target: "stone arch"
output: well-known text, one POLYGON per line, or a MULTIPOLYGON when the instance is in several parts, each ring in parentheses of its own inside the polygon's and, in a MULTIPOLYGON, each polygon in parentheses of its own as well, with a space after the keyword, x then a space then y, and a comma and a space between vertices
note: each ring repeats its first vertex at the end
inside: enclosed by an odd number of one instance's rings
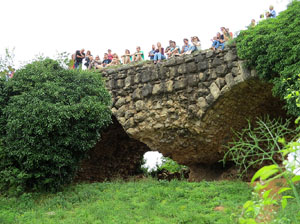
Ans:
POLYGON ((170 59, 158 65, 148 62, 123 66, 118 68, 102 70, 102 74, 113 99, 112 111, 119 123, 130 137, 146 145, 148 150, 159 151, 165 156, 169 157, 181 164, 189 166, 191 170, 190 180, 213 179, 220 175, 215 170, 215 165, 222 157, 224 153, 224 145, 234 137, 230 129, 240 130, 247 125, 247 119, 251 119, 268 114, 272 117, 285 116, 285 112, 282 108, 284 104, 277 98, 272 96, 272 85, 259 80, 255 71, 250 71, 246 69, 243 62, 237 58, 236 48, 232 46, 221 52, 207 51, 170 59))

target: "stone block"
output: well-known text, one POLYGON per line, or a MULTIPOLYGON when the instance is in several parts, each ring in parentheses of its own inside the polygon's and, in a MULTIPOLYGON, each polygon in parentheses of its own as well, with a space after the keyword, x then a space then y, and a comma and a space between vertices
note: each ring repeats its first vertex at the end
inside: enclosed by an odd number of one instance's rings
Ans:
POLYGON ((160 79, 164 79, 168 76, 165 74, 167 74, 169 70, 167 70, 169 69, 164 66, 160 66, 159 69, 159 77, 160 79))
POLYGON ((226 62, 233 61, 237 59, 237 55, 233 52, 232 51, 228 51, 224 57, 224 59, 226 62))
POLYGON ((159 74, 157 70, 153 70, 150 76, 151 76, 151 80, 154 81, 158 80, 159 78, 159 74))
POLYGON ((141 82, 144 83, 149 82, 151 78, 151 76, 149 72, 148 71, 144 71, 146 72, 141 73, 141 82))
POLYGON ((224 78, 217 78, 215 82, 220 90, 221 89, 224 87, 226 83, 224 78))
POLYGON ((132 95, 132 98, 135 100, 142 99, 141 90, 142 89, 137 88, 139 89, 135 89, 132 95))
POLYGON ((184 58, 182 57, 176 57, 176 64, 180 64, 184 63, 184 58))
POLYGON ((124 87, 124 79, 121 79, 117 80, 117 87, 121 89, 124 87))
POLYGON ((128 128, 133 128, 135 126, 135 122, 133 118, 132 117, 130 118, 129 119, 125 121, 124 126, 125 130, 130 129, 128 128))
POLYGON ((201 61, 203 62, 199 62, 198 65, 198 69, 201 73, 201 71, 205 71, 208 67, 208 62, 206 61, 201 61))
POLYGON ((206 58, 209 58, 213 56, 214 55, 214 51, 211 50, 206 53, 206 58))
POLYGON ((129 76, 125 78, 125 87, 131 87, 129 86, 133 85, 133 77, 131 76, 129 76))
POLYGON ((122 106, 126 103, 126 99, 122 97, 123 98, 120 98, 116 101, 115 106, 116 108, 120 108, 122 106))
POLYGON ((216 69, 216 73, 220 75, 222 75, 226 74, 227 70, 227 65, 226 65, 222 64, 224 65, 219 65, 216 69))
POLYGON ((147 97, 147 96, 151 95, 152 91, 152 86, 149 84, 147 84, 142 88, 141 93, 143 97, 147 97))
POLYGON ((127 75, 124 73, 118 73, 117 76, 119 79, 123 79, 126 78, 127 75))
POLYGON ((155 95, 162 93, 164 89, 163 90, 163 86, 161 82, 160 84, 155 84, 153 87, 152 94, 155 95))
POLYGON ((185 63, 186 63, 194 61, 194 59, 193 55, 185 55, 184 59, 185 63))
POLYGON ((213 67, 215 67, 220 65, 224 62, 222 60, 218 58, 214 58, 212 64, 213 67))
POLYGON ((232 75, 235 76, 239 75, 239 68, 237 67, 233 67, 231 71, 232 75))
POLYGON ((203 62, 201 61, 205 60, 205 56, 201 55, 203 54, 198 54, 200 55, 196 56, 195 60, 198 64, 198 62, 203 62))
POLYGON ((140 112, 134 115, 134 121, 137 122, 142 122, 146 117, 146 113, 142 112, 140 112))
POLYGON ((141 82, 141 75, 142 74, 138 73, 134 76, 134 83, 138 83, 137 84, 141 82))
POLYGON ((125 119, 127 120, 132 117, 133 117, 133 115, 137 112, 133 110, 127 110, 125 113, 125 119))
POLYGON ((221 92, 219 88, 218 87, 214 81, 209 88, 212 95, 213 95, 214 99, 216 99, 220 96, 221 92))
POLYGON ((175 90, 179 90, 184 89, 187 87, 187 80, 186 79, 182 79, 182 80, 175 81, 174 88, 175 90))
POLYGON ((114 79, 112 79, 107 82, 109 90, 110 89, 115 89, 116 88, 116 84, 114 79))
POLYGON ((174 57, 169 59, 165 62, 165 66, 171 66, 176 65, 176 60, 174 57))
POLYGON ((126 105, 124 105, 118 109, 116 113, 116 117, 121 118, 119 117, 124 117, 125 113, 127 110, 127 109, 126 105))
POLYGON ((167 81, 165 84, 165 88, 166 92, 170 93, 171 92, 173 91, 173 81, 171 80, 167 81))
POLYGON ((187 78, 188 81, 188 85, 192 87, 198 86, 199 78, 199 76, 197 75, 189 75, 187 78))
POLYGON ((200 97, 197 101, 197 104, 200 108, 205 109, 208 107, 208 104, 205 98, 204 97, 200 97))
POLYGON ((234 84, 234 80, 232 74, 233 73, 228 73, 225 77, 226 84, 230 87, 232 87, 234 84))
POLYGON ((214 103, 214 98, 212 94, 209 94, 209 95, 205 97, 206 101, 207 101, 208 105, 212 105, 213 101, 214 103))
POLYGON ((242 61, 240 61, 238 62, 241 73, 242 78, 245 80, 247 80, 251 75, 251 73, 249 69, 247 69, 245 63, 242 61))
POLYGON ((138 110, 138 112, 142 110, 145 110, 146 109, 145 104, 143 100, 139 100, 135 102, 135 108, 137 112, 138 110))
POLYGON ((178 73, 177 72, 177 67, 169 67, 169 74, 170 78, 172 78, 176 77, 178 73))
POLYGON ((203 72, 199 73, 199 79, 202 83, 203 82, 207 80, 207 73, 201 73, 203 72))
POLYGON ((159 129, 164 128, 164 125, 160 123, 157 123, 154 125, 153 126, 154 129, 159 129))
POLYGON ((187 71, 186 64, 181 64, 178 68, 178 72, 179 74, 183 74, 187 73, 187 71))
POLYGON ((197 71, 197 68, 195 62, 191 62, 187 64, 187 67, 188 73, 193 73, 197 71))

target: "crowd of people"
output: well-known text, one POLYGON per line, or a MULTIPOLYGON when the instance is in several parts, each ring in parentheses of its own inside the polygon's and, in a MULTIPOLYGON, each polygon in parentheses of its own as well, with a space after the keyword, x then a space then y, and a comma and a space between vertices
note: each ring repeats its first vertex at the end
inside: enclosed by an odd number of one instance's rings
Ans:
MULTIPOLYGON (((74 69, 84 68, 87 69, 101 69, 107 67, 123 64, 128 64, 133 62, 137 62, 145 60, 145 56, 139 45, 134 53, 130 53, 130 50, 126 49, 123 55, 120 58, 117 53, 112 53, 111 49, 108 49, 107 53, 104 54, 102 61, 99 55, 94 57, 89 50, 85 53, 85 49, 77 50, 75 54, 72 55, 72 62, 70 67, 74 69)), ((160 63, 161 61, 171 57, 175 57, 187 54, 191 54, 193 52, 201 49, 201 45, 200 40, 197 36, 193 36, 190 40, 186 38, 183 39, 183 45, 180 49, 180 46, 176 44, 176 42, 172 40, 169 41, 169 46, 164 49, 159 41, 155 46, 153 43, 152 48, 148 54, 149 59, 153 61, 154 64, 160 63)), ((212 43, 211 48, 213 50, 224 50, 226 44, 229 40, 233 39, 233 33, 228 29, 230 28, 221 27, 219 32, 211 39, 212 43)), ((270 6, 268 11, 265 14, 266 18, 276 18, 276 13, 273 6, 270 6)), ((253 19, 250 26, 255 26, 256 24, 255 20, 253 19)), ((263 13, 260 18, 264 18, 263 13)))
MULTIPOLYGON (((269 11, 266 11, 265 14, 261 14, 260 17, 260 21, 264 20, 265 19, 272 18, 276 18, 276 14, 277 16, 275 9, 274 11, 274 6, 271 5, 269 8, 269 11)), ((256 21, 254 20, 256 19, 252 19, 251 22, 250 27, 253 27, 257 25, 256 21)))
MULTIPOLYGON (((136 51, 131 55, 130 50, 126 49, 123 56, 119 57, 116 53, 112 53, 111 49, 108 49, 107 53, 105 53, 102 61, 99 55, 94 57, 89 50, 85 53, 85 49, 77 50, 72 56, 72 62, 70 67, 74 69, 78 69, 83 67, 83 65, 85 69, 101 69, 107 67, 123 64, 128 64, 132 62, 137 62, 145 60, 145 56, 140 46, 136 46, 136 51)), ((149 59, 155 63, 153 64, 159 63, 163 60, 169 58, 178 56, 186 54, 190 54, 193 52, 201 49, 201 45, 200 40, 197 36, 191 37, 191 45, 186 37, 183 40, 183 45, 181 49, 178 45, 177 46, 175 41, 170 40, 169 45, 165 50, 159 41, 156 45, 152 44, 152 50, 148 54, 149 59)))

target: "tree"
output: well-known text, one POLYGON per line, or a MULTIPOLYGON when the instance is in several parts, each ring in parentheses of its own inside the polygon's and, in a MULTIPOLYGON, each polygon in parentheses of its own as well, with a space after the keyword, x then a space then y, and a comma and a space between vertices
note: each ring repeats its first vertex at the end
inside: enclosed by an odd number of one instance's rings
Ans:
POLYGON ((111 113, 110 109, 111 99, 99 74, 88 71, 68 70, 61 67, 59 62, 49 59, 31 63, 16 72, 14 78, 9 82, 1 81, 0 87, 0 189, 21 192, 25 190, 58 190, 64 185, 71 182, 80 162, 100 138, 100 131, 111 122, 111 113))

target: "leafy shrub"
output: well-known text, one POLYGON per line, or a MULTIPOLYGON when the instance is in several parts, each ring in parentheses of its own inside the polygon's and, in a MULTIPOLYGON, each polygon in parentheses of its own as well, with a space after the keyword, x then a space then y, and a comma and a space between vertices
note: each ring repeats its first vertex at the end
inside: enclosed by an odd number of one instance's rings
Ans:
POLYGON ((111 119, 110 104, 110 97, 99 74, 87 71, 66 70, 61 67, 58 62, 50 59, 40 60, 27 65, 16 72, 14 78, 7 82, 0 82, 0 141, 3 145, 0 149, 0 189, 20 192, 26 190, 57 190, 65 184, 70 183, 78 167, 79 162, 85 157, 87 151, 91 149, 100 138, 100 130, 109 124, 111 119))
MULTIPOLYGON (((300 74, 300 16, 300 1, 293 1, 286 10, 282 12, 275 18, 262 21, 256 26, 240 32, 240 34, 237 38, 237 48, 239 57, 246 60, 249 67, 255 68, 259 76, 264 79, 271 81, 274 85, 273 92, 283 99, 287 94, 288 89, 291 85, 298 89, 300 86, 297 74, 300 74)), ((300 111, 296 105, 295 99, 287 101, 287 108, 289 113, 299 117, 300 111)))
POLYGON ((179 172, 184 168, 186 168, 186 166, 178 164, 177 162, 167 157, 163 157, 162 160, 162 164, 158 167, 157 168, 158 170, 162 170, 164 169, 168 171, 173 173, 174 172, 179 172))
POLYGON ((296 135, 296 131, 290 128, 290 120, 274 119, 271 120, 268 116, 266 119, 262 119, 258 118, 255 126, 251 125, 250 120, 248 123, 248 127, 244 129, 240 132, 235 132, 235 138, 227 146, 228 150, 225 154, 223 159, 223 163, 226 163, 227 160, 232 160, 239 169, 239 174, 242 178, 250 168, 258 169, 262 166, 275 163, 275 161, 279 164, 284 160, 279 153, 282 147, 278 142, 278 140, 285 137, 289 138, 292 136, 296 135))

